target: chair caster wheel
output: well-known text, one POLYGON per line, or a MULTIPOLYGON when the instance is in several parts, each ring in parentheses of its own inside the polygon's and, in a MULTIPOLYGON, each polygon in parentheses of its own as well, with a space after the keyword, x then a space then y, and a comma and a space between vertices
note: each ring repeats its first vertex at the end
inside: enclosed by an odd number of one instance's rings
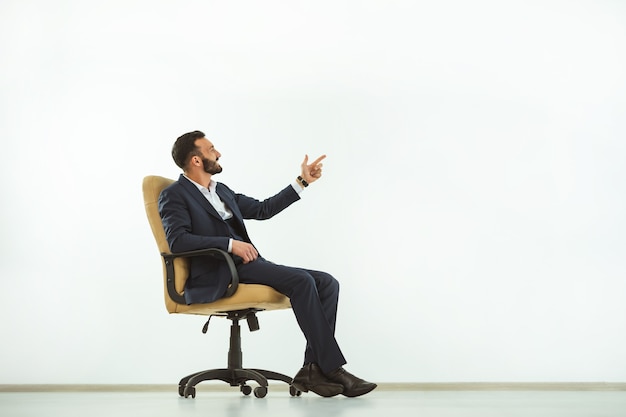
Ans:
POLYGON ((267 395, 268 389, 269 388, 265 387, 259 386, 254 389, 254 394, 256 398, 263 398, 267 395))
POLYGON ((302 392, 294 387, 290 385, 289 388, 289 393, 292 397, 295 396, 301 396, 302 392))
POLYGON ((190 396, 193 398, 195 398, 196 392, 195 387, 185 387, 184 390, 184 397, 187 398, 190 396))
POLYGON ((253 389, 249 386, 244 384, 240 386, 240 390, 243 394, 247 396, 251 394, 252 390, 253 389))

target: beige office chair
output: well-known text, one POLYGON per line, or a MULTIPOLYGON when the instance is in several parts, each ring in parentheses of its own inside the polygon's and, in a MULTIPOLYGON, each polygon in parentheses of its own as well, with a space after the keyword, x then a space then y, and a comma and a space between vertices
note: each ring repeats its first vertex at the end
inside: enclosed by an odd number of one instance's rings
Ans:
MULTIPOLYGON (((232 321, 227 368, 206 370, 188 375, 179 381, 179 396, 195 398, 195 386, 202 381, 211 380, 221 380, 228 383, 233 387, 238 386, 243 394, 248 395, 253 391, 246 381, 254 380, 260 385, 254 389, 254 396, 261 398, 267 394, 268 380, 279 380, 290 384, 293 378, 275 372, 257 369, 243 369, 242 362, 241 341, 239 320, 246 319, 251 332, 259 329, 256 312, 267 310, 287 309, 291 307, 288 297, 265 285, 251 284, 239 284, 236 267, 228 253, 218 249, 208 249, 174 254, 170 252, 158 210, 158 199, 162 190, 175 181, 157 176, 146 176, 143 181, 143 193, 146 213, 162 259, 164 276, 166 309, 169 313, 203 315, 210 316, 222 316, 232 321), (195 304, 187 305, 183 295, 185 283, 189 273, 189 258, 193 256, 216 256, 228 263, 232 274, 231 284, 224 298, 208 304, 195 304)), ((300 391, 290 385, 289 391, 292 396, 301 395, 300 391)), ((207 321, 202 331, 206 333, 209 321, 207 321)))

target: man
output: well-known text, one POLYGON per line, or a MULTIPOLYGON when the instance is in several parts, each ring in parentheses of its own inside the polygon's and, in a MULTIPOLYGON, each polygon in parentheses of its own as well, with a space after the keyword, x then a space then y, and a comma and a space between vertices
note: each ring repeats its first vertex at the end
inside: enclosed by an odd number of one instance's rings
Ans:
MULTIPOLYGON (((159 209, 169 246, 173 253, 208 248, 218 248, 229 252, 235 261, 240 282, 265 284, 288 296, 298 323, 307 341, 303 367, 293 379, 292 386, 303 392, 312 391, 327 398, 340 394, 350 397, 360 396, 376 388, 376 384, 359 379, 342 368, 346 361, 334 337, 339 288, 339 282, 328 273, 277 265, 266 260, 260 255, 248 236, 243 219, 265 220, 274 216, 299 199, 299 192, 322 176, 322 156, 309 165, 307 156, 301 164, 301 174, 296 181, 274 196, 262 201, 234 192, 224 184, 215 182, 211 177, 223 171, 218 161, 221 155, 201 131, 193 131, 180 136, 173 146, 172 155, 175 162, 183 171, 178 181, 162 191, 159 200, 159 209)), ((213 302, 223 296, 230 281, 230 276, 224 262, 208 256, 191 258, 190 275, 185 287, 185 297, 188 304, 213 302)))

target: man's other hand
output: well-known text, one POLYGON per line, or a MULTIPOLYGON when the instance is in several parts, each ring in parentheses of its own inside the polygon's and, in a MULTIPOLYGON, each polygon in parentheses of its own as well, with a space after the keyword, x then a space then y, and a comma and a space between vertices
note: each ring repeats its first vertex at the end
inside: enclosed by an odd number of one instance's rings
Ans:
POLYGON ((255 260, 258 258, 258 253, 255 247, 251 244, 243 241, 233 240, 232 245, 232 254, 238 256, 242 259, 244 264, 246 264, 255 260))

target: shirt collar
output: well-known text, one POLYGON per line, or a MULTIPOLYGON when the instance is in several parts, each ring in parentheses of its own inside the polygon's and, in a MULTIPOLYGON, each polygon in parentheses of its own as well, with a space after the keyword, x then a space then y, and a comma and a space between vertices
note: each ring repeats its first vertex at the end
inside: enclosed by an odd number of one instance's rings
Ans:
POLYGON ((200 191, 207 190, 214 193, 216 189, 217 182, 211 179, 208 187, 202 185, 189 178, 186 174, 182 175, 186 178, 200 190, 200 191))

